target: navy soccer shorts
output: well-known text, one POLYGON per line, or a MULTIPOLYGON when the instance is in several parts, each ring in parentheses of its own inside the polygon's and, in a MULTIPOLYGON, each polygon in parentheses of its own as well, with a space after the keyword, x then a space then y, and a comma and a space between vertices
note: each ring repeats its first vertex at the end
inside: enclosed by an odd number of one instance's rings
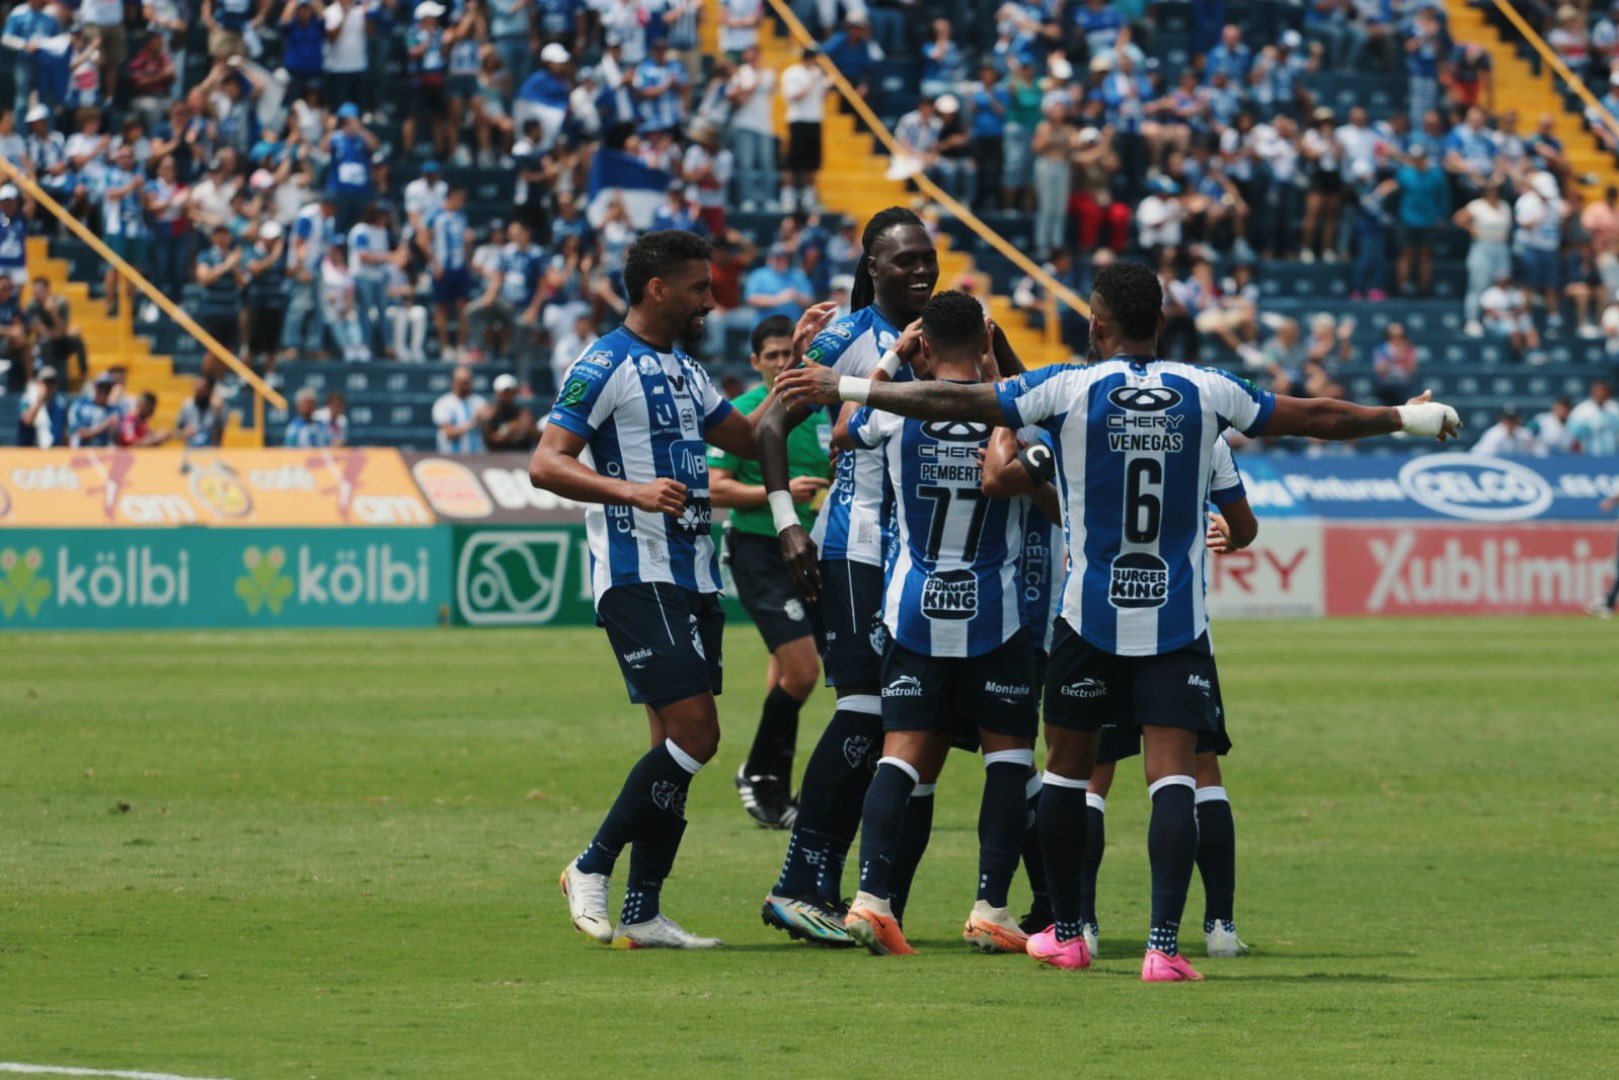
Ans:
POLYGON ((845 560, 822 560, 820 564, 821 585, 820 606, 825 629, 824 663, 827 685, 848 690, 873 689, 880 686, 882 659, 888 635, 881 621, 884 577, 882 568, 845 560))
POLYGON ((722 652, 724 617, 718 594, 699 593, 666 583, 637 583, 613 587, 603 594, 597 604, 597 620, 605 629, 617 657, 631 702, 657 708, 700 694, 721 694, 723 669, 722 652))
POLYGON ((1217 729, 1213 700, 1216 685, 1215 664, 1206 634, 1178 651, 1154 656, 1122 656, 1103 651, 1085 640, 1060 618, 1055 626, 1045 685, 1045 723, 1077 731, 1097 731, 1109 725, 1127 726, 1160 725, 1213 734, 1217 729))
POLYGON ((914 652, 890 640, 883 659, 881 678, 882 715, 884 731, 941 731, 951 735, 956 745, 970 749, 977 748, 979 729, 1032 740, 1038 727, 1038 690, 1035 655, 1026 631, 1021 630, 996 649, 976 657, 931 657, 914 652))

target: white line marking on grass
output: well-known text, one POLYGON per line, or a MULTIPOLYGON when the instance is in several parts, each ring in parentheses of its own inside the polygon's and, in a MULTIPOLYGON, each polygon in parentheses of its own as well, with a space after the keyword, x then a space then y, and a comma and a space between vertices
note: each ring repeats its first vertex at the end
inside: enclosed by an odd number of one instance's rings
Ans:
POLYGON ((131 1070, 103 1069, 10 1062, 0 1062, 0 1073, 60 1076, 120 1078, 118 1080, 218 1080, 218 1078, 190 1077, 172 1073, 131 1070))

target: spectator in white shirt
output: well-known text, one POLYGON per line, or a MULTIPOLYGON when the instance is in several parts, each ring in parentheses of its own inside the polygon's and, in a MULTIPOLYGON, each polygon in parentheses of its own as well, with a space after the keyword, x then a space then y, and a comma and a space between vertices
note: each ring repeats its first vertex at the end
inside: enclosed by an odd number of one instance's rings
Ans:
POLYGON ((742 61, 731 78, 726 93, 732 105, 730 124, 731 147, 734 155, 739 200, 743 211, 751 211, 776 203, 780 191, 775 167, 776 153, 772 107, 776 84, 775 70, 761 64, 757 47, 749 47, 743 53, 742 61))
POLYGON ((1580 451, 1592 455, 1611 456, 1619 453, 1619 404, 1613 401, 1609 384, 1601 379, 1592 383, 1589 396, 1571 411, 1567 425, 1569 435, 1580 451))
POLYGON ((1497 423, 1485 431, 1473 448, 1475 453, 1498 456, 1543 456, 1546 452, 1532 429, 1522 423, 1520 413, 1515 405, 1508 404, 1502 409, 1497 423))
POLYGON ((1530 421, 1528 426, 1548 453, 1570 453, 1573 448, 1573 441, 1568 432, 1567 423, 1573 405, 1567 397, 1559 397, 1553 403, 1550 409, 1539 414, 1530 421))
POLYGON ((1509 340, 1514 351, 1521 355, 1528 354, 1532 360, 1539 349, 1540 341, 1530 311, 1528 297, 1524 290, 1512 284, 1509 273, 1501 272, 1493 284, 1481 294, 1480 305, 1483 327, 1489 335, 1509 340))
POLYGON ((489 411, 487 404, 482 397, 473 393, 473 382, 471 370, 462 365, 455 369, 452 375, 451 389, 436 401, 432 410, 432 420, 437 430, 437 450, 441 453, 479 453, 484 449, 479 426, 489 411))
POLYGON ((798 209, 813 211, 816 207, 815 178, 822 165, 822 129, 828 82, 810 50, 805 50, 800 59, 783 71, 781 89, 786 102, 786 118, 788 125, 788 144, 786 154, 787 184, 782 193, 785 212, 791 213, 798 209))

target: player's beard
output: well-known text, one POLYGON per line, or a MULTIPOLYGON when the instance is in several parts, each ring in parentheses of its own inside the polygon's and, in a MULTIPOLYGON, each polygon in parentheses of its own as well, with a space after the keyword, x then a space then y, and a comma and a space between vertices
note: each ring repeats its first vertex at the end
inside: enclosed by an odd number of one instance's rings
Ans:
POLYGON ((689 317, 683 325, 680 334, 680 343, 685 351, 690 353, 698 351, 705 338, 705 314, 698 312, 689 317))

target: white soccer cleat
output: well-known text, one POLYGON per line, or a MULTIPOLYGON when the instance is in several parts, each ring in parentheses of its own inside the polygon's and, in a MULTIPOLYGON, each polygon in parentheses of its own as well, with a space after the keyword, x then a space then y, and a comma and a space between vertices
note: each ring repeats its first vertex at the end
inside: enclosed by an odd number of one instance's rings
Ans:
POLYGON ((1239 938, 1232 923, 1217 920, 1212 930, 1205 931, 1206 955, 1211 958, 1235 958, 1249 955, 1250 947, 1239 938))
POLYGON ((571 921, 576 929, 599 942, 608 943, 614 940, 613 922, 609 912, 608 886, 609 876, 602 874, 587 874, 578 868, 576 861, 570 861, 560 876, 561 889, 568 902, 571 921))
POLYGON ((612 936, 612 947, 616 949, 669 948, 691 950, 716 948, 724 943, 718 938, 697 936, 687 931, 665 915, 660 914, 651 919, 637 924, 619 924, 612 936))
POLYGON ((1088 950, 1092 957, 1098 956, 1099 934, 1099 925, 1093 922, 1082 923, 1082 934, 1088 950))

